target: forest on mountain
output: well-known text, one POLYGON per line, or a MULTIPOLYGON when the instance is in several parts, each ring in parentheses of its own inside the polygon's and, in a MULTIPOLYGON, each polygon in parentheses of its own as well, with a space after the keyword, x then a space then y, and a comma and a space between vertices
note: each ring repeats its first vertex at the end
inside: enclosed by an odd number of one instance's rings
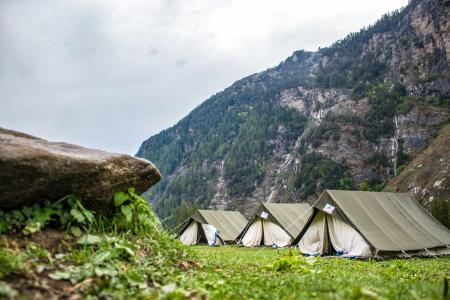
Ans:
MULTIPOLYGON (((163 175, 162 181, 145 194, 159 216, 170 225, 176 224, 195 207, 229 209, 238 209, 248 213, 260 202, 311 202, 325 189, 343 189, 381 191, 389 181, 402 172, 411 160, 420 154, 450 120, 450 49, 449 12, 450 0, 413 1, 405 8, 382 16, 376 23, 315 52, 298 51, 277 66, 237 81, 232 86, 212 96, 175 125, 144 141, 136 155, 154 161, 163 175)), ((441 195, 428 202, 427 207, 436 213, 442 223, 449 224, 449 201, 441 195)), ((423 199, 432 195, 417 192, 416 197, 423 199)), ((412 185, 407 191, 415 191, 412 185)))

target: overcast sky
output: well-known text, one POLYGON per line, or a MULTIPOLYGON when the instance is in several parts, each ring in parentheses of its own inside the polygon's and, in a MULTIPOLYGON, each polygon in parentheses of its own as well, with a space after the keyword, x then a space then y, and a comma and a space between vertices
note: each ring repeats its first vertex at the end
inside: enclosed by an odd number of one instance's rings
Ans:
POLYGON ((103 0, 0 0, 0 126, 25 132, 55 141, 63 141, 110 151, 135 154, 143 140, 174 124, 212 94, 222 90, 240 78, 276 65, 297 49, 313 50, 329 45, 335 40, 374 22, 383 14, 406 5, 408 0, 351 0, 347 1, 315 0, 266 1, 262 0, 103 0))

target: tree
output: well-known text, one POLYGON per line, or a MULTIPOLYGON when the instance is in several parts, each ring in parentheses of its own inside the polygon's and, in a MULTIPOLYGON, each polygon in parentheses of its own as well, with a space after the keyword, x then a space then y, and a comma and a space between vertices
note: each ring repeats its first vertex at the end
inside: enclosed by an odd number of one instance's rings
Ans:
POLYGON ((448 228, 450 228, 450 215, 449 217, 450 211, 450 206, 448 202, 444 199, 436 199, 432 202, 431 207, 431 214, 442 224, 448 228))

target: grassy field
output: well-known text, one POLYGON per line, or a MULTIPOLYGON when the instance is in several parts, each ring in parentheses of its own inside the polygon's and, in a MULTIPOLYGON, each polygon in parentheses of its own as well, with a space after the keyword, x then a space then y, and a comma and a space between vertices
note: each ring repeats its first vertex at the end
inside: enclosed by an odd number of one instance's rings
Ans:
POLYGON ((115 194, 114 201, 116 209, 109 215, 95 214, 81 205, 81 199, 72 195, 55 202, 0 213, 0 299, 221 299, 443 299, 445 278, 450 278, 450 257, 406 260, 364 261, 334 258, 307 258, 299 255, 298 249, 240 248, 232 246, 211 248, 206 246, 185 247, 166 232, 160 230, 160 223, 144 199, 134 193, 134 188, 115 194))
POLYGON ((289 250, 238 248, 233 246, 214 248, 203 246, 192 247, 201 262, 202 267, 180 275, 177 279, 178 285, 188 290, 194 287, 206 290, 209 297, 213 299, 368 299, 443 299, 444 278, 450 276, 450 257, 440 258, 401 260, 396 259, 381 261, 363 261, 334 258, 313 258, 307 259, 299 256, 297 250, 293 250, 293 256, 289 256, 289 250))

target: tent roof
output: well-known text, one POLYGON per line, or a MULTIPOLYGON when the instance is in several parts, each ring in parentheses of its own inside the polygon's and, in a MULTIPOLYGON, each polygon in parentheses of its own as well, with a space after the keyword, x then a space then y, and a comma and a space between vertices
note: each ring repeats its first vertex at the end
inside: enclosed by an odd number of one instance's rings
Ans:
POLYGON ((308 203, 262 203, 253 216, 260 216, 263 211, 269 212, 269 219, 273 221, 279 225, 290 234, 294 238, 298 236, 311 216, 313 211, 308 203))
POLYGON ((202 224, 208 224, 212 225, 218 229, 220 237, 225 241, 230 241, 235 240, 245 227, 247 223, 247 219, 238 211, 207 210, 203 210, 199 209, 191 216, 191 218, 202 224))
POLYGON ((339 218, 351 225, 376 249, 383 251, 420 250, 427 248, 432 248, 450 245, 450 231, 437 221, 420 206, 409 194, 397 193, 353 191, 326 190, 319 198, 315 205, 316 208, 326 212, 324 209, 327 204, 334 206, 335 208, 331 215, 339 218))

